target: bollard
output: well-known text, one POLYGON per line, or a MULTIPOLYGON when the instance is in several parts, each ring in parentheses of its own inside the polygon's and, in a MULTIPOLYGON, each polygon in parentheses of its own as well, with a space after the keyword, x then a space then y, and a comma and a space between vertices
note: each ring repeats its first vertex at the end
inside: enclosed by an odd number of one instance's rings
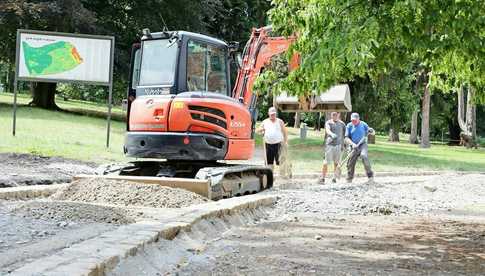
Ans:
POLYGON ((300 139, 304 140, 305 138, 306 140, 307 132, 307 128, 308 130, 306 123, 301 123, 300 128, 300 139))
POLYGON ((371 144, 376 144, 376 136, 371 134, 369 134, 368 137, 368 142, 366 143, 371 144))

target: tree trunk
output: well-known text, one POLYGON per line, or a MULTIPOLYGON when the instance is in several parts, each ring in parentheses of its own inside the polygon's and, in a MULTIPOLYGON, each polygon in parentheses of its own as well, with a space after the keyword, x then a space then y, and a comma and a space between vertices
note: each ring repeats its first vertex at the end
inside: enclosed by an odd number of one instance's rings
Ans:
POLYGON ((430 124, 429 126, 430 120, 430 93, 429 89, 427 72, 425 72, 424 93, 422 104, 422 112, 421 133, 421 142, 420 147, 423 148, 429 148, 430 146, 430 124))
POLYGON ((395 131, 395 129, 394 128, 390 128, 389 133, 389 137, 388 141, 391 142, 397 142, 401 141, 399 139, 399 131, 395 131))
POLYGON ((319 131, 321 130, 321 112, 318 112, 318 114, 314 130, 319 131))
POLYGON ((472 136, 473 124, 473 111, 474 107, 473 102, 473 94, 474 92, 472 87, 470 86, 468 89, 467 97, 466 116, 466 128, 468 133, 472 136))
POLYGON ((458 121, 460 128, 464 131, 466 130, 465 115, 464 96, 464 86, 461 86, 459 90, 458 91, 458 121))
POLYGON ((294 128, 300 128, 301 118, 301 114, 298 112, 296 112, 295 115, 295 119, 294 128))
POLYGON ((42 83, 33 83, 31 87, 31 91, 32 93, 33 99, 29 105, 31 105, 42 108, 52 110, 59 110, 59 108, 56 104, 55 101, 56 83, 42 83))
POLYGON ((448 121, 448 125, 449 137, 450 140, 448 144, 451 145, 458 145, 459 143, 461 130, 458 124, 458 117, 453 116, 453 118, 452 119, 448 121))
POLYGON ((477 130, 476 113, 477 113, 476 110, 476 105, 474 105, 473 107, 472 116, 472 120, 471 118, 472 124, 472 135, 475 140, 477 139, 477 130))
POLYGON ((389 134, 389 138, 388 141, 391 142, 399 142, 399 128, 400 130, 399 122, 396 122, 396 120, 392 118, 391 118, 389 134))
POLYGON ((474 93, 473 89, 470 85, 467 90, 466 106, 465 108, 464 87, 463 85, 458 92, 458 122, 461 130, 460 137, 460 144, 466 146, 467 148, 476 147, 476 108, 473 102, 474 93))
POLYGON ((409 143, 412 144, 417 144, 419 143, 418 138, 418 122, 419 110, 414 110, 412 116, 411 129, 411 133, 409 139, 409 143))

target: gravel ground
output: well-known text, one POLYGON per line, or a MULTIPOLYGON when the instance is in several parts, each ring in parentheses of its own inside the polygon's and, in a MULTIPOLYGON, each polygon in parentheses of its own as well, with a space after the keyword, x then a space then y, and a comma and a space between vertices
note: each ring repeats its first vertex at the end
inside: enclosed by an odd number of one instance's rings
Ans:
POLYGON ((80 223, 89 223, 94 222, 116 224, 124 224, 133 223, 134 220, 129 213, 124 209, 113 207, 75 202, 68 202, 44 200, 42 201, 31 201, 21 204, 13 209, 12 213, 25 217, 36 219, 56 221, 60 225, 66 225, 71 222, 80 223))
POLYGON ((72 183, 67 187, 59 191, 49 198, 53 200, 64 200, 126 206, 138 206, 160 208, 179 208, 197 204, 208 203, 208 199, 194 193, 181 189, 177 189, 151 184, 144 184, 132 183, 125 181, 117 181, 102 179, 87 179, 85 180, 79 180, 72 183))
POLYGON ((44 219, 45 216, 40 209, 36 211, 40 216, 37 220, 28 215, 22 215, 11 211, 20 204, 28 204, 29 203, 7 202, 0 202, 0 257, 0 275, 4 275, 25 263, 42 256, 48 255, 61 249, 111 230, 115 229, 117 226, 113 224, 62 220, 58 219, 44 219))
POLYGON ((435 176, 381 177, 376 179, 377 184, 365 185, 365 179, 357 179, 355 184, 338 183, 317 186, 316 180, 302 180, 280 181, 275 188, 265 193, 279 196, 279 200, 274 207, 251 214, 244 214, 221 220, 201 221, 191 232, 181 233, 174 241, 161 241, 156 245, 145 248, 144 253, 129 260, 114 270, 110 275, 332 275, 485 275, 485 176, 480 174, 451 174, 435 176))
POLYGON ((93 174, 97 165, 89 163, 57 157, 45 157, 28 154, 4 153, 0 153, 0 188, 5 187, 12 187, 30 185, 36 185, 58 183, 70 182, 73 175, 80 174, 93 174))
POLYGON ((376 183, 371 185, 364 184, 366 179, 361 179, 349 185, 343 181, 336 184, 316 185, 310 182, 299 180, 288 183, 284 183, 278 188, 282 193, 278 193, 281 197, 277 205, 278 215, 290 217, 300 212, 314 213, 314 215, 332 217, 342 215, 386 215, 425 214, 436 209, 446 211, 461 206, 481 204, 485 204, 485 174, 457 174, 449 173, 444 175, 430 176, 390 177, 377 178, 376 183))

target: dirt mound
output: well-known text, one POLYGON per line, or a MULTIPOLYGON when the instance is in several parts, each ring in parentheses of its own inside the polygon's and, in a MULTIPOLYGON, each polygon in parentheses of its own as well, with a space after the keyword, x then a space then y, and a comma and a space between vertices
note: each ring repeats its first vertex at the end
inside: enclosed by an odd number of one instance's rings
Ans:
POLYGON ((132 183, 125 181, 118 181, 102 179, 89 179, 76 181, 72 183, 67 187, 59 191, 49 198, 53 200, 62 200, 86 202, 127 206, 138 206, 160 208, 179 208, 207 202, 207 199, 197 194, 181 189, 172 188, 151 184, 142 184, 132 183))
POLYGON ((118 224, 126 224, 135 222, 132 218, 130 218, 126 211, 120 208, 94 205, 84 203, 72 202, 40 201, 30 201, 15 208, 12 212, 27 217, 46 220, 55 221, 60 225, 66 224, 72 221, 92 222, 118 224))

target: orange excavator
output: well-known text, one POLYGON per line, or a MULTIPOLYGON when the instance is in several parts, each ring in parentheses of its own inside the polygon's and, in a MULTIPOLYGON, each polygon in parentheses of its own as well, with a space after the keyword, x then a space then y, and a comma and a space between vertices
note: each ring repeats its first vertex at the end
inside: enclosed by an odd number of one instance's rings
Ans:
MULTIPOLYGON (((108 171, 104 177, 183 188, 193 191, 212 199, 217 199, 255 193, 271 187, 273 183, 273 174, 271 169, 266 166, 227 163, 225 160, 248 160, 252 158, 255 147, 254 133, 257 116, 257 95, 253 90, 253 85, 257 77, 273 56, 286 51, 295 38, 291 37, 270 37, 271 27, 265 27, 252 30, 251 36, 238 60, 239 68, 233 91, 231 91, 230 74, 230 62, 236 60, 237 44, 225 42, 208 36, 184 31, 171 31, 152 33, 145 28, 140 42, 133 46, 128 94, 127 127, 124 149, 126 156, 138 158, 128 166, 108 171)), ((290 64, 293 68, 299 65, 295 57, 290 64)))

